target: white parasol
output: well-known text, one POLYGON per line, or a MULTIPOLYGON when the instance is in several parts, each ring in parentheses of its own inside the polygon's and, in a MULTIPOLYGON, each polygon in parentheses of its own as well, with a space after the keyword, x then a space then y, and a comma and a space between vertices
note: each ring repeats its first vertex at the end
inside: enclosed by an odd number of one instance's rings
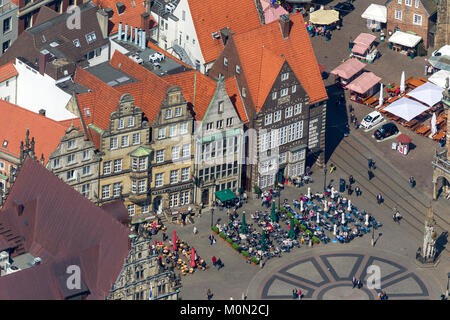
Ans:
POLYGON ((401 76, 400 89, 400 93, 403 93, 405 90, 405 74, 403 70, 401 76))
POLYGON ((437 130, 436 121, 436 115, 434 112, 431 120, 431 132, 430 137, 432 137, 435 133, 436 135, 437 130))
POLYGON ((383 85, 384 84, 380 83, 380 90, 379 103, 378 107, 381 107, 383 104, 383 85))

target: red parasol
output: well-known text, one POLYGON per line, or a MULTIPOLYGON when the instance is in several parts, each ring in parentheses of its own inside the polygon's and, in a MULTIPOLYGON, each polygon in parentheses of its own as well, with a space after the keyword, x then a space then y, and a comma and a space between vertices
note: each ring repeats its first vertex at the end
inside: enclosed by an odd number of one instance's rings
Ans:
POLYGON ((195 261, 195 251, 194 247, 192 247, 191 252, 191 262, 190 264, 193 269, 196 266, 195 261))
POLYGON ((177 249, 177 241, 176 230, 174 230, 173 233, 173 250, 176 251, 177 249))

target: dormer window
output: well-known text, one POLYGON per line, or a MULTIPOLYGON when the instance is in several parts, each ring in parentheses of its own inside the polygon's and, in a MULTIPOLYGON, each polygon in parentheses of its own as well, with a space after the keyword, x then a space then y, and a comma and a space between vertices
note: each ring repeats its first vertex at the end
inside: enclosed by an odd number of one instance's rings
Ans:
POLYGON ((73 40, 73 42, 74 46, 80 48, 78 47, 82 47, 81 46, 79 39, 77 39, 73 40))
POLYGON ((237 64, 235 69, 237 74, 240 74, 240 66, 238 65, 237 64))
POLYGON ((8 141, 6 140, 4 140, 3 145, 2 144, 3 148, 6 148, 8 144, 8 141))
POLYGON ((89 44, 93 43, 96 39, 96 37, 95 32, 92 32, 90 33, 85 36, 86 38, 87 43, 89 44))
POLYGON ((228 60, 225 56, 223 61, 224 65, 224 66, 228 66, 228 60))
POLYGON ((242 96, 245 97, 246 97, 246 88, 242 88, 242 96))
POLYGON ((221 113, 225 110, 223 110, 224 103, 223 101, 219 101, 218 104, 218 112, 221 113))
POLYGON ((289 73, 283 73, 281 77, 281 80, 284 81, 288 79, 289 77, 289 73))

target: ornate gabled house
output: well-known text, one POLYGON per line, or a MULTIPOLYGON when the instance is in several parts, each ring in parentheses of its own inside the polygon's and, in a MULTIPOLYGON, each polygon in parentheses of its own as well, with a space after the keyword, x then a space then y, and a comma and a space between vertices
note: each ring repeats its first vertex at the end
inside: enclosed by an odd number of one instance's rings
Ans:
POLYGON ((316 59, 308 36, 304 27, 304 20, 300 13, 293 15, 282 15, 279 21, 273 22, 247 32, 229 36, 224 48, 209 72, 209 76, 217 79, 222 75, 227 79, 234 77, 236 81, 237 92, 242 99, 249 128, 255 130, 249 134, 246 169, 246 189, 250 190, 255 184, 261 188, 272 188, 277 178, 280 183, 283 177, 294 177, 303 175, 307 158, 316 159, 319 165, 324 165, 326 109, 327 95, 316 59))
POLYGON ((101 140, 100 149, 102 158, 99 187, 101 193, 99 200, 100 205, 118 198, 123 199, 133 223, 139 222, 143 215, 148 214, 150 209, 149 192, 150 170, 150 159, 152 151, 150 148, 150 128, 148 122, 144 119, 142 109, 134 104, 134 98, 129 94, 123 94, 119 101, 117 111, 110 113, 109 129, 103 130, 99 129, 101 140))
POLYGON ((140 235, 130 235, 131 244, 131 248, 128 256, 117 279, 111 289, 107 300, 178 300, 179 288, 181 287, 180 283, 180 279, 176 277, 174 272, 163 266, 159 263, 158 254, 152 252, 150 238, 145 238, 140 235))
POLYGON ((443 93, 442 103, 443 103, 447 117, 447 135, 446 133, 447 148, 441 148, 440 150, 436 150, 434 158, 432 162, 433 168, 433 198, 435 201, 442 192, 448 199, 450 196, 450 148, 448 145, 450 142, 450 130, 448 129, 450 125, 450 116, 449 112, 450 106, 450 92, 449 77, 446 80, 446 87, 443 93))
POLYGON ((151 146, 154 151, 154 156, 152 162, 152 175, 151 190, 153 209, 158 214, 164 213, 170 221, 178 217, 178 213, 187 211, 193 201, 194 184, 192 177, 194 163, 192 154, 193 146, 193 139, 194 117, 192 108, 187 102, 183 96, 181 87, 173 86, 168 89, 155 121, 152 126, 152 135, 151 146), (172 215, 177 216, 172 219, 172 215))
POLYGON ((98 202, 99 186, 99 170, 101 158, 93 142, 86 139, 86 136, 80 128, 74 127, 72 122, 71 126, 66 130, 66 134, 61 139, 61 141, 55 151, 50 154, 47 168, 57 175, 64 181, 87 198, 94 202, 98 202))

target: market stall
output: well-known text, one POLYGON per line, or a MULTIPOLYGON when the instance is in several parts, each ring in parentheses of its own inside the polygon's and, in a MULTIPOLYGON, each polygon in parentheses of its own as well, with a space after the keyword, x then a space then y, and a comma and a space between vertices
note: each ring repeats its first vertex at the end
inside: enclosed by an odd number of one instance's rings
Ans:
POLYGON ((328 26, 335 27, 336 25, 339 21, 339 12, 335 10, 327 10, 321 9, 310 13, 310 18, 309 22, 314 25, 319 26, 328 26))
POLYGON ((401 154, 406 155, 408 154, 410 148, 410 144, 412 141, 412 139, 408 136, 405 134, 400 134, 397 138, 398 144, 397 149, 401 154))
POLYGON ((364 19, 367 19, 367 28, 373 31, 380 31, 385 23, 387 22, 387 9, 384 5, 372 4, 363 12, 364 13, 360 16, 364 19))
POLYGON ((335 83, 341 86, 344 87, 351 82, 362 73, 364 68, 366 65, 355 58, 351 58, 346 61, 334 69, 330 73, 335 75, 335 83))
POLYGON ((381 110, 384 112, 388 112, 401 118, 409 122, 410 121, 430 108, 430 107, 423 104, 414 100, 404 97, 402 97, 381 110))
POLYGON ((362 103, 368 98, 375 94, 378 87, 378 85, 381 80, 382 79, 371 72, 364 72, 354 80, 350 84, 346 86, 350 93, 350 99, 357 102, 362 103))
POLYGON ((397 52, 404 54, 413 58, 416 56, 417 50, 417 46, 422 39, 420 36, 411 33, 399 31, 396 31, 389 39, 390 45, 389 43, 389 48, 397 52))
POLYGON ((442 98, 442 94, 444 89, 430 82, 426 82, 406 94, 409 96, 431 107, 440 102, 442 98))
POLYGON ((376 38, 376 36, 366 33, 361 33, 353 42, 354 44, 352 50, 351 56, 355 57, 367 62, 372 63, 375 58, 377 57, 378 51, 376 47, 374 42, 376 38))

